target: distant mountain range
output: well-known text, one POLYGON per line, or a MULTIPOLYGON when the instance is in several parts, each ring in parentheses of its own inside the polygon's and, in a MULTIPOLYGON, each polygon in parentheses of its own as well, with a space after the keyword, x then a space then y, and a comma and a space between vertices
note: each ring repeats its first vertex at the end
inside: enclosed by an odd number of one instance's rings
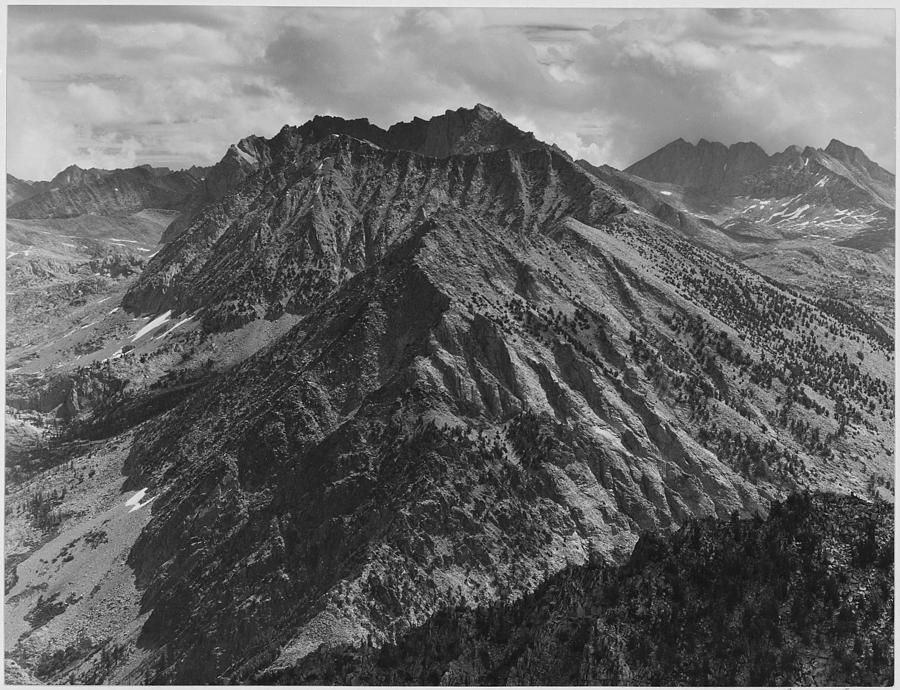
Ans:
POLYGON ((828 198, 837 203, 850 203, 862 197, 851 196, 856 189, 891 209, 894 203, 894 176, 867 158, 860 149, 832 140, 825 149, 789 147, 782 152, 769 156, 755 143, 740 143, 727 147, 723 144, 702 139, 695 146, 679 139, 628 167, 625 172, 651 181, 675 184, 686 188, 718 194, 753 197, 770 196, 787 196, 798 191, 808 191, 806 182, 813 181, 815 189, 820 189, 820 198, 828 198))
POLYGON ((44 218, 65 218, 88 214, 109 215, 134 213, 146 208, 180 209, 191 195, 201 188, 206 169, 196 167, 186 170, 174 172, 166 168, 154 168, 144 165, 129 169, 103 170, 94 168, 85 170, 73 165, 60 172, 49 182, 27 182, 7 175, 7 215, 11 218, 29 219, 44 218))
POLYGON ((724 252, 758 271, 805 293, 849 300, 859 304, 887 325, 893 325, 893 248, 895 244, 894 176, 868 159, 862 151, 833 139, 825 149, 791 147, 770 157, 755 143, 741 143, 729 146, 701 139, 695 146, 680 138, 622 171, 606 166, 595 167, 586 161, 577 162, 661 220, 679 229, 690 241, 724 252), (849 254, 843 248, 858 250, 849 254))
MULTIPOLYGON (((848 247, 865 232, 893 232, 893 201, 884 172, 848 146, 768 156, 754 145, 673 144, 622 172, 577 161, 481 105, 382 129, 362 120, 320 117, 267 138, 243 138, 199 178, 197 171, 71 171, 70 181, 10 206, 18 214, 102 214, 108 236, 120 215, 144 220, 154 199, 168 199, 171 222, 133 276, 85 276, 41 334, 9 350, 8 552, 6 648, 21 669, 45 682, 202 683, 301 677, 333 662, 328 650, 401 644, 423 630, 451 643, 457 633, 427 622, 450 606, 484 607, 522 598, 567 568, 621 566, 646 532, 668 532, 696 519, 749 519, 790 494, 811 490, 879 497, 893 495, 893 335, 891 323, 819 276, 832 261, 844 290, 893 287, 888 247, 848 247)), ((617 660, 632 665, 634 630, 657 623, 648 612, 620 610, 623 638, 605 610, 588 613, 592 589, 571 580, 573 626, 558 626, 553 601, 540 594, 534 628, 575 635, 532 646, 529 683, 559 659, 598 661, 585 645, 614 645, 617 660)), ((25 242, 74 243, 60 231, 95 215, 12 220, 25 242)), ((476 645, 481 683, 508 678, 504 645, 476 645)), ((868 639, 882 635, 884 609, 869 620, 860 608, 845 614, 868 639)), ((65 276, 31 270, 44 299, 65 276)), ((719 543, 733 532, 726 526, 702 531, 702 542, 719 543)), ((826 623, 842 651, 854 646, 851 633, 826 623)), ((740 610, 752 619, 760 589, 751 587, 740 610)), ((526 611, 496 608, 510 631, 526 611)), ((748 559, 769 552, 745 531, 748 559)), ((702 683, 693 666, 671 682, 702 683)), ((690 577, 685 590, 702 599, 701 579, 690 577)), ((665 555, 653 567, 678 568, 679 559, 665 555)), ((691 564, 709 552, 691 542, 691 564)), ((640 574, 621 586, 642 591, 640 574)), ((607 678, 607 667, 577 678, 607 678)), ((858 678, 827 672, 822 681, 858 678)))

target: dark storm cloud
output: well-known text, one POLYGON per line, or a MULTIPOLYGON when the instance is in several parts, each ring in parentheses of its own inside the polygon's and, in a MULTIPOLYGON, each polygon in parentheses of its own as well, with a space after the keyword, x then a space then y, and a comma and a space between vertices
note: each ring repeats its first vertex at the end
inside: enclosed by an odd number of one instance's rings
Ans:
POLYGON ((677 137, 717 139, 727 144, 752 139, 771 152, 791 144, 823 146, 833 137, 857 145, 890 168, 894 157, 894 27, 892 11, 734 9, 698 10, 403 8, 83 6, 10 8, 8 111, 10 170, 26 177, 48 177, 80 154, 83 165, 124 165, 149 158, 175 167, 218 160, 229 143, 252 133, 272 136, 285 122, 299 123, 317 113, 369 118, 382 126, 481 102, 494 107, 518 125, 582 158, 623 167, 677 137))

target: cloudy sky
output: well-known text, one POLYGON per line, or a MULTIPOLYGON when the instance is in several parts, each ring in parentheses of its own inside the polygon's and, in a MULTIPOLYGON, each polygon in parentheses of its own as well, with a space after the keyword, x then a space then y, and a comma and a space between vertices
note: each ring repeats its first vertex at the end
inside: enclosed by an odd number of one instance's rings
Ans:
POLYGON ((85 167, 125 167, 143 163, 178 167, 216 162, 232 142, 252 133, 271 137, 286 123, 299 124, 318 113, 367 118, 382 126, 481 102, 494 108, 518 126, 591 162, 624 167, 675 138, 757 142, 770 153, 792 144, 824 147, 832 137, 860 147, 884 167, 894 170, 895 122, 895 43, 893 10, 817 10, 423 9, 81 6, 21 6, 8 8, 7 165, 10 173, 28 179, 46 179, 73 162, 85 167))

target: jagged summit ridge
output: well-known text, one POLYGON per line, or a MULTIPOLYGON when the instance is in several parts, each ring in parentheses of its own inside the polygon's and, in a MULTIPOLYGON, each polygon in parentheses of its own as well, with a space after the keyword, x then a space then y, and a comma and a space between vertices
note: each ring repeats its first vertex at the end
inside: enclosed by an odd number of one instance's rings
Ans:
POLYGON ((893 175, 869 159, 862 150, 834 139, 823 149, 790 145, 782 152, 769 155, 755 142, 739 142, 729 146, 701 138, 696 145, 679 138, 655 152, 627 167, 624 172, 655 182, 667 183, 709 192, 735 194, 752 194, 759 177, 786 176, 802 167, 814 173, 820 168, 876 195, 881 202, 893 203, 893 175))
POLYGON ((305 137, 321 137, 334 134, 352 136, 372 143, 382 148, 394 150, 405 150, 436 158, 443 158, 453 155, 495 150, 502 148, 532 148, 543 146, 531 133, 523 132, 509 122, 497 111, 482 104, 477 104, 472 108, 447 109, 443 114, 426 119, 415 117, 410 121, 393 124, 386 130, 370 122, 367 118, 347 119, 335 116, 317 116, 300 127, 285 126, 277 136, 281 137, 290 132, 296 132, 305 137))
POLYGON ((478 103, 475 107, 451 110, 426 120, 417 117, 409 122, 396 123, 386 130, 372 123, 366 118, 347 119, 332 115, 318 115, 301 125, 285 125, 272 139, 250 136, 231 146, 221 161, 212 167, 202 187, 193 197, 185 212, 169 226, 163 238, 163 242, 171 242, 187 229, 196 219, 199 213, 210 204, 219 202, 230 192, 240 187, 249 176, 270 165, 279 156, 286 160, 296 156, 301 148, 334 136, 355 138, 385 150, 406 151, 433 158, 440 158, 506 149, 522 151, 546 147, 531 134, 523 132, 507 121, 495 110, 478 103))
POLYGON ((680 138, 629 167, 624 171, 650 180, 700 188, 732 186, 744 177, 758 171, 765 166, 769 158, 759 146, 752 142, 735 144, 729 147, 721 143, 701 139, 695 146, 680 138))
POLYGON ((205 184, 207 204, 198 196, 194 211, 183 215, 167 230, 166 244, 122 303, 127 309, 146 313, 160 308, 218 313, 213 321, 228 328, 259 316, 306 309, 297 283, 288 272, 316 270, 320 284, 334 286, 381 258, 392 244, 403 239, 422 219, 443 208, 463 213, 484 213, 511 233, 530 233, 560 221, 567 215, 590 223, 627 209, 623 198, 557 152, 484 109, 480 111, 455 111, 422 124, 410 123, 385 131, 361 120, 319 117, 298 128, 284 128, 272 140, 248 139, 232 149, 210 173, 205 184), (246 243, 252 252, 234 253, 234 243, 246 243))

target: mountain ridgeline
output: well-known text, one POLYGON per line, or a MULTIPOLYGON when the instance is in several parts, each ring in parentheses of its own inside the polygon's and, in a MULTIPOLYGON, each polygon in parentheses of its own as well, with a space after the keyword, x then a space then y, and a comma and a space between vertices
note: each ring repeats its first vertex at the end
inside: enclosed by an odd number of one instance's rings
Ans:
MULTIPOLYGON (((879 497, 893 480, 893 336, 888 328, 851 303, 802 293, 692 239, 634 192, 633 176, 594 171, 510 124, 490 108, 479 106, 383 129, 361 120, 320 117, 266 139, 251 136, 231 147, 186 199, 164 242, 121 299, 128 319, 159 317, 132 337, 140 357, 96 360, 71 376, 121 378, 116 407, 128 407, 133 426, 106 423, 86 406, 73 429, 90 429, 90 440, 106 437, 127 478, 122 489, 152 496, 148 517, 113 553, 134 574, 133 617, 114 629, 54 656, 44 649, 79 620, 64 610, 45 622, 47 605, 27 578, 33 561, 24 561, 8 599, 17 601, 15 631, 41 620, 45 635, 16 638, 11 644, 46 656, 41 681, 198 683, 304 678, 330 649, 407 644, 450 605, 485 608, 531 595, 537 603, 551 587, 625 563, 643 533, 674 530, 695 519, 751 518, 791 493, 811 489, 879 497), (253 331, 253 351, 226 359, 224 351, 253 331), (192 378, 153 376, 155 361, 192 378), (171 402, 141 411, 149 389, 171 402), (169 319, 197 324, 171 334, 169 319)), ((704 682, 692 667, 669 679, 669 656, 639 676, 631 645, 644 620, 621 611, 625 638, 616 637, 614 621, 580 621, 571 638, 529 652, 539 666, 557 648, 597 663, 615 663, 620 681, 704 682), (618 650, 613 661, 599 661, 606 648, 618 650)), ((552 682, 550 672, 512 671, 509 648, 475 646, 481 666, 452 682, 552 682)), ((106 589, 84 585, 68 606, 99 606, 106 589)), ((703 524, 704 544, 730 529, 746 535, 756 528, 703 524)), ((597 587, 578 582, 573 598, 592 611, 597 587)), ((752 175, 758 155, 750 149, 730 163, 752 175)), ((414 677, 358 673, 362 679, 416 682, 414 677)), ((614 671, 594 669, 578 680, 605 678, 614 671)), ((506 607, 489 620, 522 614, 506 607)), ((845 165, 866 163, 850 151, 845 165)))
POLYGON ((825 149, 791 146, 779 153, 769 156, 755 143, 742 142, 727 147, 723 144, 702 139, 695 145, 679 139, 624 169, 626 173, 652 181, 671 183, 694 189, 757 196, 771 193, 777 185, 785 195, 805 190, 805 182, 823 173, 838 178, 828 191, 839 195, 838 201, 850 204, 860 199, 859 193, 869 194, 889 209, 894 205, 894 176, 873 162, 859 149, 833 139, 825 149))
POLYGON ((103 170, 94 168, 86 170, 73 165, 60 172, 49 182, 27 183, 7 176, 7 214, 10 219, 68 218, 91 214, 103 216, 114 215, 124 216, 147 208, 180 210, 191 196, 202 186, 205 169, 200 168, 178 171, 144 165, 129 169, 103 170))
POLYGON ((894 315, 895 176, 867 158, 861 150, 833 139, 825 149, 792 146, 771 156, 754 143, 740 143, 729 146, 701 139, 695 146, 680 138, 622 171, 606 166, 595 166, 584 160, 577 163, 693 242, 714 249, 813 299, 825 298, 859 305, 874 319, 892 330, 894 315))

